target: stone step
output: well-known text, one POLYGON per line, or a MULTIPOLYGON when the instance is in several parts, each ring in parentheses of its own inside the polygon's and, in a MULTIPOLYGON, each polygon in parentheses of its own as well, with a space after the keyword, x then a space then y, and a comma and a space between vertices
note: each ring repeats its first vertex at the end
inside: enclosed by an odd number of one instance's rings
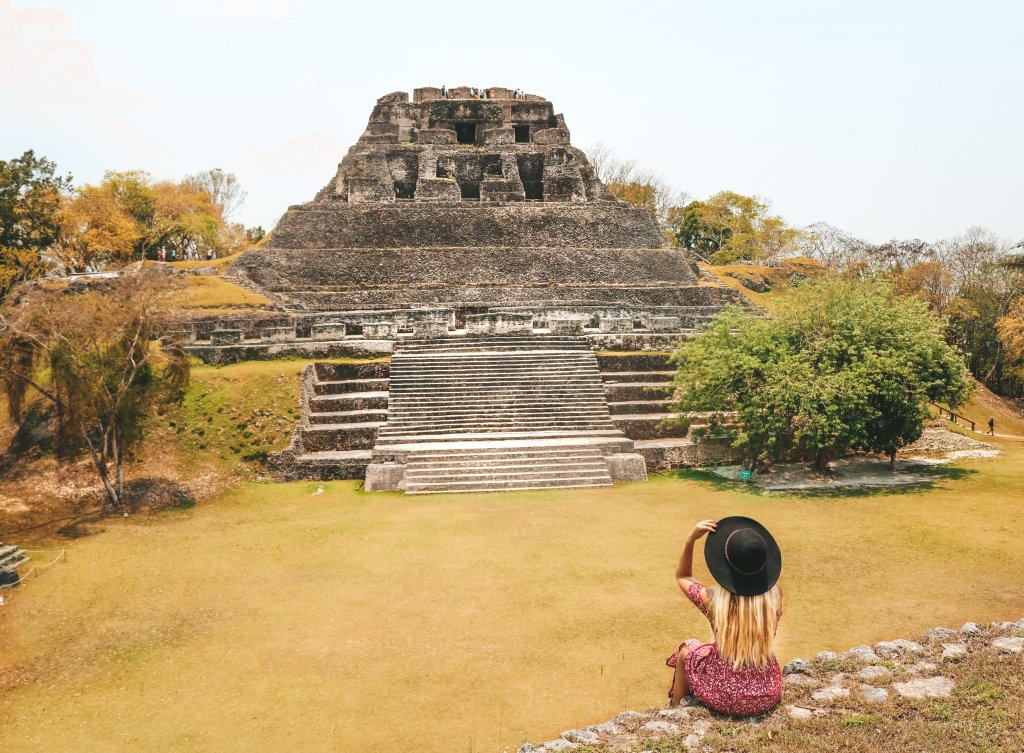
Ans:
MULTIPOLYGON (((405 424, 381 429, 378 435, 379 441, 391 441, 399 437, 411 438, 421 436, 440 436, 451 435, 461 437, 467 434, 511 435, 555 433, 559 435, 566 433, 575 433, 598 432, 616 429, 622 430, 622 425, 610 422, 565 422, 561 423, 545 422, 531 423, 527 422, 513 423, 505 422, 490 424, 483 423, 461 424, 428 423, 424 424, 405 424)), ((648 438, 652 435, 639 438, 648 438)))
POLYGON ((356 392, 361 393, 387 391, 389 386, 389 378, 375 378, 373 379, 359 379, 335 381, 320 381, 314 382, 314 391, 317 395, 338 394, 356 392))
POLYGON ((522 375, 496 374, 487 376, 454 374, 441 378, 434 377, 430 375, 409 375, 399 379, 391 379, 390 391, 426 388, 457 388, 477 386, 484 388, 519 387, 532 389, 559 386, 566 388, 576 386, 593 389, 602 387, 604 383, 599 378, 581 375, 577 378, 572 373, 557 372, 549 375, 526 374, 522 375))
POLYGON ((541 350, 554 348, 577 349, 590 349, 584 337, 576 336, 567 336, 525 333, 516 335, 490 336, 457 335, 431 339, 420 339, 412 338, 398 340, 395 353, 406 353, 424 351, 435 353, 470 348, 489 351, 505 348, 519 350, 541 350))
POLYGON ((600 370, 604 377, 616 372, 661 371, 671 369, 668 360, 668 355, 663 353, 652 353, 639 351, 635 352, 615 354, 607 353, 597 353, 596 355, 600 370))
POLYGON ((420 483, 406 483, 406 494, 455 493, 477 493, 502 491, 581 488, 608 488, 612 486, 611 480, 597 479, 522 479, 484 482, 484 481, 420 483))
POLYGON ((539 351, 522 350, 512 351, 459 350, 444 353, 426 352, 412 354, 399 352, 392 356, 392 363, 409 364, 425 364, 468 363, 491 364, 501 362, 513 364, 547 364, 563 359, 568 362, 585 363, 595 362, 599 359, 592 350, 551 350, 539 351))
POLYGON ((553 354, 563 354, 569 357, 594 358, 596 353, 590 348, 589 341, 583 339, 569 344, 542 342, 533 343, 531 347, 524 345, 520 347, 512 347, 508 344, 492 347, 484 343, 458 342, 453 340, 454 346, 440 349, 428 348, 411 349, 400 341, 391 357, 396 360, 439 359, 472 357, 521 359, 531 357, 542 358, 549 357, 553 354))
POLYGON ((339 479, 360 479, 365 477, 366 469, 373 457, 370 449, 356 449, 358 450, 309 452, 296 456, 288 476, 292 479, 324 480, 339 479))
MULTIPOLYGON (((554 410, 563 415, 571 415, 579 417, 609 417, 609 412, 604 405, 596 403, 589 405, 567 405, 563 403, 538 406, 531 408, 518 405, 505 405, 493 404, 463 408, 457 405, 445 405, 425 406, 412 409, 405 408, 393 412, 391 420, 456 420, 482 418, 493 420, 498 419, 534 418, 538 416, 550 416, 554 410)), ((665 410, 663 405, 661 412, 665 410)))
POLYGON ((310 411, 315 412, 346 411, 353 410, 388 409, 388 392, 384 391, 376 392, 358 392, 327 395, 313 395, 310 400, 310 411))
POLYGON ((611 416, 615 426, 622 430, 628 437, 635 440, 648 439, 675 438, 684 438, 688 436, 690 428, 690 422, 685 416, 681 417, 672 413, 662 413, 658 414, 620 414, 611 416))
POLYGON ((601 372, 601 378, 606 383, 629 382, 658 383, 671 383, 678 372, 672 371, 622 371, 620 372, 601 372))
POLYGON ((608 402, 648 401, 663 398, 670 398, 673 392, 672 386, 656 383, 636 383, 612 384, 605 384, 604 388, 608 402))
MULTIPOLYGON (((422 394, 427 389, 433 394, 451 393, 456 392, 463 393, 467 391, 472 393, 491 392, 518 394, 540 393, 545 394, 557 393, 562 394, 600 394, 612 387, 621 387, 626 385, 603 385, 599 382, 579 385, 568 384, 532 383, 511 382, 491 383, 471 382, 464 385, 440 385, 436 384, 408 385, 395 385, 389 392, 390 397, 422 394)), ((656 387, 665 387, 662 385, 649 385, 656 387)))
POLYGON ((601 455, 599 448, 593 445, 527 445, 496 445, 488 447, 467 447, 447 449, 420 450, 410 456, 409 463, 446 461, 455 458, 465 458, 479 462, 535 459, 545 461, 550 459, 565 458, 593 457, 601 455))
POLYGON ((456 413, 521 410, 532 412, 543 410, 559 412, 570 409, 580 411, 594 411, 607 412, 606 403, 596 397, 570 402, 564 399, 555 398, 548 400, 518 400, 513 396, 507 399, 475 400, 420 400, 414 401, 392 400, 390 406, 391 413, 397 416, 407 415, 421 415, 441 411, 456 413))
POLYGON ((317 379, 321 381, 342 381, 351 379, 384 378, 388 376, 390 365, 388 361, 382 360, 365 363, 345 363, 319 362, 314 364, 314 371, 317 379))
POLYGON ((388 418, 388 409, 363 409, 361 410, 322 412, 310 412, 309 421, 313 424, 358 424, 374 422, 379 423, 386 422, 388 418))
POLYGON ((18 547, 13 545, 4 546, 0 544, 0 567, 7 568, 15 568, 20 566, 29 560, 28 555, 18 547))
POLYGON ((562 367, 545 370, 520 370, 496 368, 488 370, 475 371, 459 368, 446 369, 440 367, 430 370, 403 370, 390 378, 390 386, 415 382, 465 382, 474 380, 489 381, 508 381, 528 379, 537 380, 549 380, 553 378, 591 381, 597 383, 604 382, 593 369, 578 369, 562 367))
POLYGON ((569 472, 584 471, 607 472, 607 464, 601 459, 594 460, 585 458, 579 458, 556 463, 511 463, 507 461, 460 461, 456 464, 444 465, 437 463, 408 463, 408 473, 416 473, 416 478, 447 476, 457 472, 460 476, 495 474, 508 475, 524 471, 564 475, 569 472))
MULTIPOLYGON (((617 429, 624 431, 626 427, 636 426, 635 422, 589 421, 572 421, 556 422, 544 421, 524 422, 499 422, 447 423, 441 422, 413 423, 394 425, 388 424, 380 429, 378 436, 382 441, 397 436, 414 436, 418 434, 431 435, 477 433, 537 432, 586 431, 599 431, 617 429)), ((655 429, 648 429, 646 435, 636 438, 652 438, 656 436, 678 436, 678 434, 661 435, 653 433, 655 429)), ((648 424, 639 424, 646 428, 648 424)))
POLYGON ((478 469, 470 470, 457 467, 446 469, 429 470, 421 468, 407 471, 407 483, 417 484, 443 482, 502 481, 512 479, 530 479, 543 480, 572 478, 577 479, 596 479, 601 480, 609 477, 607 465, 602 462, 584 468, 564 469, 555 468, 541 469, 504 467, 506 468, 478 469))
POLYGON ((584 431, 574 430, 507 431, 489 432, 468 432, 457 434, 399 434, 379 437, 379 444, 420 444, 434 442, 460 442, 558 438, 600 438, 619 439, 625 437, 619 429, 601 429, 584 431))
POLYGON ((300 443, 303 453, 322 451, 368 449, 372 448, 377 440, 379 429, 386 424, 382 422, 365 422, 363 423, 313 424, 303 426, 300 435, 300 443))
POLYGON ((612 416, 623 414, 666 413, 672 400, 669 398, 659 400, 639 401, 607 402, 609 412, 612 416))

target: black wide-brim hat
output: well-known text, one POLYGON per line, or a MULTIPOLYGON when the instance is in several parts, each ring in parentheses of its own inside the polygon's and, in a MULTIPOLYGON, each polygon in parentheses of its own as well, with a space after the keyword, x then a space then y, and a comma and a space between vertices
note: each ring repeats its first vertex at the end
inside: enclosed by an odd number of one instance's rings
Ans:
POLYGON ((713 577, 723 588, 737 595, 752 596, 767 592, 777 583, 781 572, 781 553, 777 542, 764 526, 749 517, 733 516, 718 520, 716 531, 707 535, 704 551, 706 563, 713 577))

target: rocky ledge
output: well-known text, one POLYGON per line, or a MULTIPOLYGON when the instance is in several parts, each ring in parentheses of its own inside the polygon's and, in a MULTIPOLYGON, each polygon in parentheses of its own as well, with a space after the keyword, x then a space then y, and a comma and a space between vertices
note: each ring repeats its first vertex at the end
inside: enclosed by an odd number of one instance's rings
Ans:
POLYGON ((624 711, 605 723, 564 731, 559 738, 538 744, 524 743, 518 753, 543 753, 558 751, 639 751, 700 749, 715 750, 732 738, 724 747, 732 749, 738 729, 746 725, 772 727, 761 736, 771 739, 781 725, 825 724, 838 716, 845 725, 861 724, 888 702, 925 705, 931 714, 944 708, 942 701, 958 690, 957 671, 974 657, 999 664, 999 673, 1021 673, 1021 661, 1024 657, 1024 617, 1015 622, 994 622, 981 626, 968 621, 958 631, 937 626, 915 640, 902 639, 857 646, 843 653, 824 651, 810 660, 796 659, 785 665, 783 700, 775 710, 764 715, 737 720, 714 714, 698 704, 673 708, 624 711), (1001 662, 1011 662, 1013 666, 1002 666, 1001 662))

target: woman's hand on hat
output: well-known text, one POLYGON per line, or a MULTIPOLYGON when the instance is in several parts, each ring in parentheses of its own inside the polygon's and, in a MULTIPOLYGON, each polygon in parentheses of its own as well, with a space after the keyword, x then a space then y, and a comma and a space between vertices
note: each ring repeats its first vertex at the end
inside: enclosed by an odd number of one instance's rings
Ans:
POLYGON ((707 534, 715 532, 717 528, 717 521, 713 520, 703 520, 695 525, 689 536, 689 540, 695 542, 707 534))

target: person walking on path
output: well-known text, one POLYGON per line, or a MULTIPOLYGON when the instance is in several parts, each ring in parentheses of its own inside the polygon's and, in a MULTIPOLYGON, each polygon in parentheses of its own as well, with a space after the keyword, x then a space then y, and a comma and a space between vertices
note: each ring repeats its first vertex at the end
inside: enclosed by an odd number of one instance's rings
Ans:
POLYGON ((987 434, 994 437, 994 416, 990 416, 988 423, 988 430, 987 434))
POLYGON ((668 704, 675 707, 689 694, 712 711, 740 718, 763 713, 775 707, 781 700, 782 679, 780 667, 771 649, 782 612, 782 594, 777 582, 781 572, 781 553, 775 540, 764 526, 750 518, 735 516, 716 520, 700 521, 688 535, 676 571, 677 582, 684 593, 710 622, 715 642, 707 643, 692 638, 685 640, 665 663, 675 670, 668 704), (707 566, 719 587, 708 589, 692 577, 693 544, 706 535, 704 554, 707 566))

